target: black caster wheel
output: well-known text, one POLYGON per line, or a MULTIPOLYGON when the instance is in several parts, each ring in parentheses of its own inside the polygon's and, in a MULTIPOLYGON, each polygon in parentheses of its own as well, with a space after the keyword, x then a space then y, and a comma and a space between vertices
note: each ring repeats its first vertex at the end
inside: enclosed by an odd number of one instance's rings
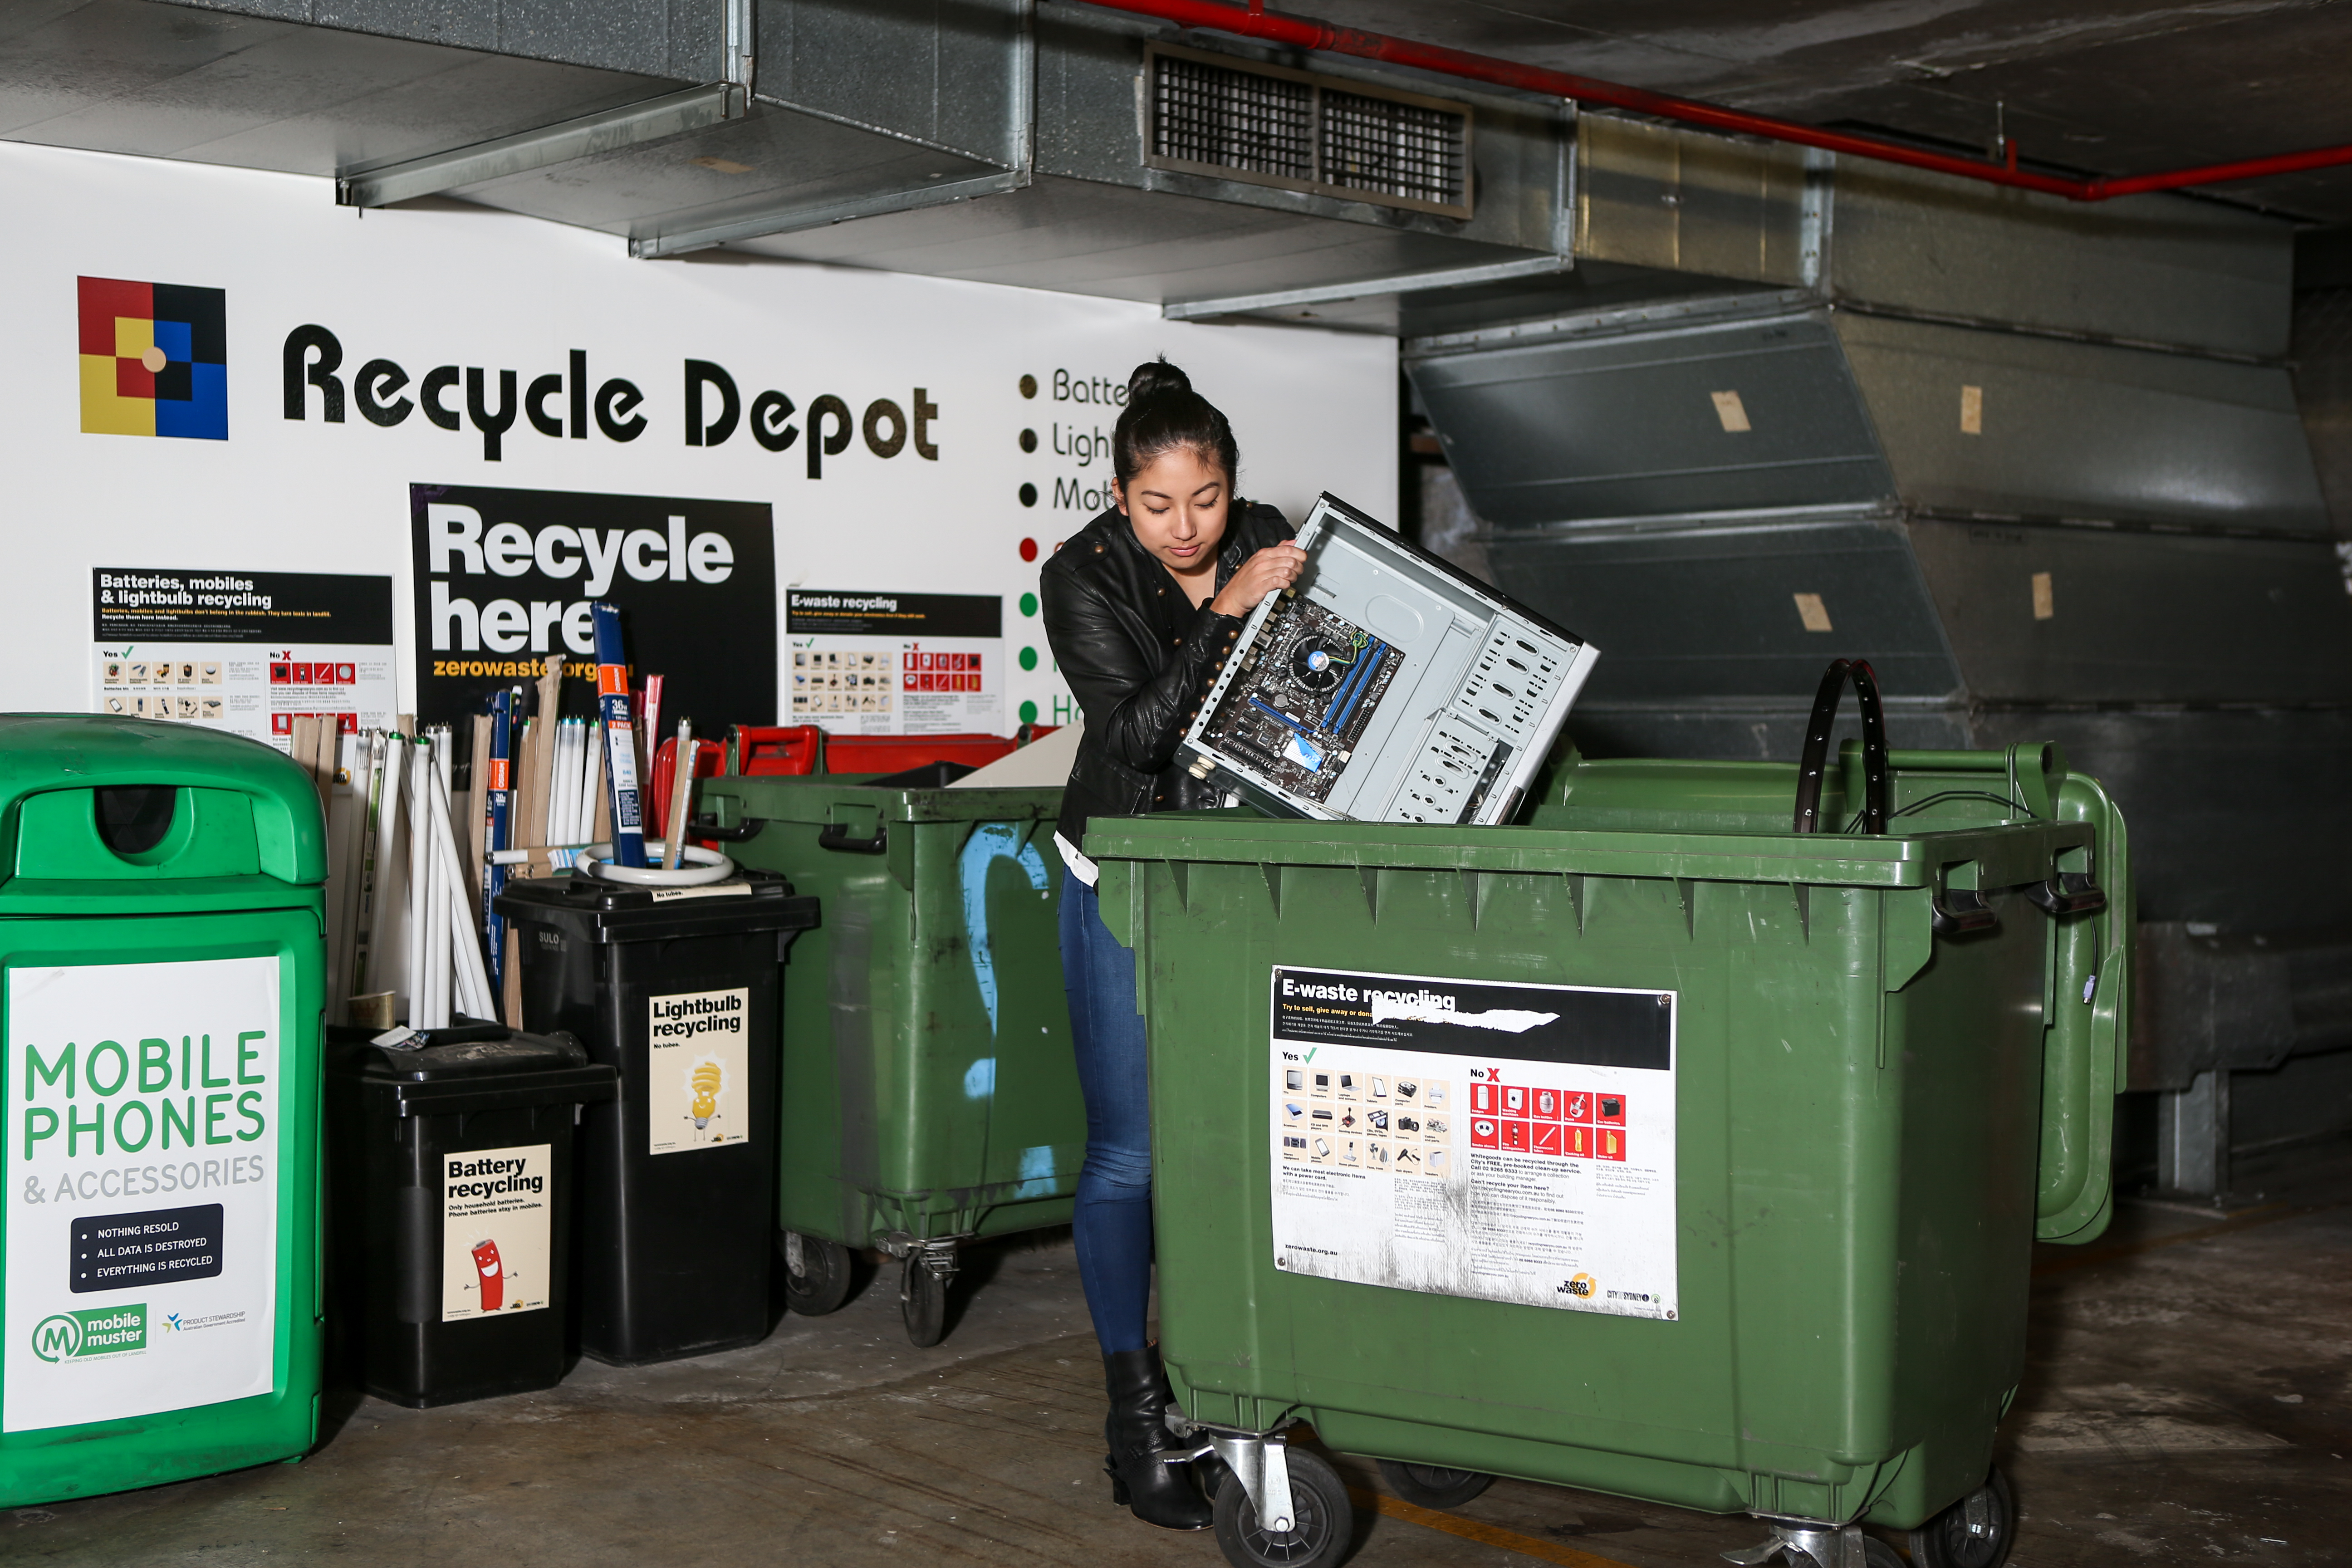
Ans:
POLYGON ((852 1285, 851 1255, 844 1244, 780 1230, 777 1242, 785 1264, 784 1293, 788 1309, 794 1313, 814 1317, 829 1314, 843 1306, 852 1285))
POLYGON ((945 1331, 947 1280, 928 1265, 919 1251, 910 1253, 902 1264, 899 1293, 903 1321, 910 1343, 922 1349, 935 1346, 943 1339, 945 1331))
POLYGON ((1995 1468, 1984 1485, 1911 1532, 1910 1542, 1914 1568, 2001 1568, 2015 1543, 2017 1517, 2011 1489, 2003 1473, 1995 1468))
POLYGON ((1286 1455, 1294 1510, 1291 1531, 1276 1533, 1262 1527, 1244 1487, 1229 1478, 1216 1487, 1213 1503, 1213 1531, 1220 1549, 1234 1568, 1332 1568, 1345 1558, 1352 1541, 1353 1517, 1345 1486, 1328 1463, 1311 1452, 1293 1447, 1286 1455))
POLYGON ((1389 1488, 1404 1501, 1433 1509, 1448 1509, 1463 1505, 1483 1493, 1496 1479, 1491 1474, 1381 1459, 1377 1465, 1389 1488))

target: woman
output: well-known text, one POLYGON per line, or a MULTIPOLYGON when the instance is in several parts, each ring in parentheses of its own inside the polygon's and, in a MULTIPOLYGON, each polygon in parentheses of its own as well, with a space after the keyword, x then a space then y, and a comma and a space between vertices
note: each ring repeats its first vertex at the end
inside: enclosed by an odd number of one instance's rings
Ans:
POLYGON ((1085 730, 1066 789, 1056 841, 1067 865, 1060 909, 1060 944, 1089 1134, 1074 1219, 1079 1270, 1104 1359, 1111 1407, 1107 1427, 1115 1501, 1129 1501, 1137 1517, 1171 1529, 1204 1529, 1213 1518, 1186 1466, 1161 1461, 1171 1440, 1162 1418, 1171 1393, 1145 1326, 1151 1279, 1150 1152, 1143 1019, 1136 1013, 1135 960, 1101 922, 1094 867, 1079 851, 1089 818, 1215 805, 1214 792, 1174 764, 1177 746, 1255 606, 1294 584, 1306 560, 1278 510, 1236 500, 1237 449, 1227 418, 1193 391, 1184 373, 1162 360, 1136 368, 1112 438, 1115 506, 1061 545, 1041 574, 1045 621, 1053 655, 1084 712, 1085 730))

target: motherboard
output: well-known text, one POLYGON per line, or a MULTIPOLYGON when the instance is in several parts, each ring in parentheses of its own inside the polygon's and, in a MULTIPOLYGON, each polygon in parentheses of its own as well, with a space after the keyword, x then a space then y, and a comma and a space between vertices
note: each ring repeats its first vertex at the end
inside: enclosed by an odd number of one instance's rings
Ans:
POLYGON ((1402 651, 1313 601, 1288 593, 1252 642, 1238 678, 1228 682, 1202 733, 1221 750, 1247 762, 1292 794, 1318 802, 1327 801, 1383 699, 1404 667, 1402 651))

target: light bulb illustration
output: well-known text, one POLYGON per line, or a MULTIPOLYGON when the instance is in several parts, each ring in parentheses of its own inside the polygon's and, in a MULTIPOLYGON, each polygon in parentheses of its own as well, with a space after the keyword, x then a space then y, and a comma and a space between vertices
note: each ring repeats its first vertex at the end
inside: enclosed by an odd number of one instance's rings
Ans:
POLYGON ((718 1063, 706 1061, 694 1068, 690 1080, 695 1094, 689 1110, 698 1130, 706 1129, 716 1112, 718 1096, 722 1083, 722 1069, 718 1063))

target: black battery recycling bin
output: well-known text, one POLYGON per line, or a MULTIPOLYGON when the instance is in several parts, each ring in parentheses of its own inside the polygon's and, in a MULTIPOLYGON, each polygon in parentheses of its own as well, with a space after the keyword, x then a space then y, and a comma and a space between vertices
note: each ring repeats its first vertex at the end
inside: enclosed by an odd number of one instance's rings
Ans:
POLYGON ((341 1357, 367 1393, 406 1406, 425 1407, 554 1386, 566 1373, 576 1124, 583 1106, 614 1100, 619 1076, 570 1037, 528 1035, 479 1025, 430 1032, 420 1048, 376 1047, 374 1029, 328 1030, 331 1215, 341 1357))
POLYGON ((756 1342, 768 1331, 777 1142, 782 966, 796 934, 817 924, 818 904, 775 874, 747 870, 723 883, 690 888, 639 888, 574 875, 510 883, 494 907, 516 925, 524 1026, 572 1033, 621 1075, 618 1100, 589 1108, 583 1121, 578 1237, 581 1350, 597 1360, 624 1366, 676 1359, 756 1342))

